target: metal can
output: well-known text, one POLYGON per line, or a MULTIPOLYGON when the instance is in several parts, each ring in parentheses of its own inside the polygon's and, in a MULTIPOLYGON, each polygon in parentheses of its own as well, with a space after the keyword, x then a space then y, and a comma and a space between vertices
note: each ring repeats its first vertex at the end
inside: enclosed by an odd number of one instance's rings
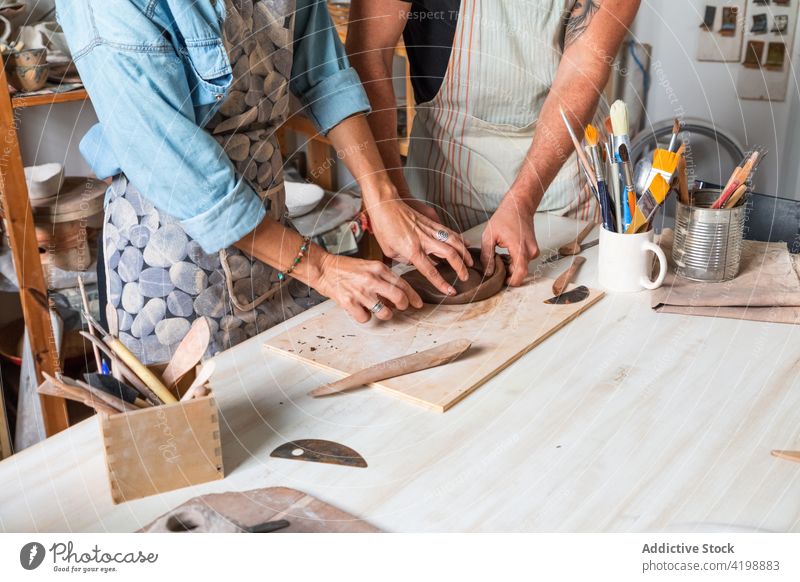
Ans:
POLYGON ((679 201, 677 206, 674 241, 672 255, 678 276, 697 281, 718 282, 732 280, 739 272, 742 251, 746 204, 743 198, 736 207, 729 209, 711 209, 712 204, 721 194, 720 189, 700 189, 691 194, 692 205, 684 205, 679 201))

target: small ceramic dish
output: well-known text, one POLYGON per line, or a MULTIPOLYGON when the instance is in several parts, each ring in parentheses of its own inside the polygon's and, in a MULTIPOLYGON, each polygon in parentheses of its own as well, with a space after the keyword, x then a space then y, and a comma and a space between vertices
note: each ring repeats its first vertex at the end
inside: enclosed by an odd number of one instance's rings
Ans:
POLYGON ((64 183, 64 168, 62 164, 58 163, 47 163, 41 165, 26 167, 24 171, 28 188, 29 198, 32 200, 37 200, 49 198, 58 195, 64 183))
POLYGON ((302 216, 314 210, 324 196, 324 190, 320 187, 313 184, 290 182, 285 182, 286 198, 286 205, 289 218, 294 218, 302 216))

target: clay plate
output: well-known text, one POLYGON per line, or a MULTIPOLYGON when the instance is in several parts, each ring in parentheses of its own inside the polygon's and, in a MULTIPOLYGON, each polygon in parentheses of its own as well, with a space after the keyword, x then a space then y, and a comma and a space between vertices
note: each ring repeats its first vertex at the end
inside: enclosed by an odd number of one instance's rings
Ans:
POLYGON ((447 305, 461 305, 485 300, 497 294, 504 286, 507 274, 505 264, 500 255, 494 255, 495 269, 493 275, 487 279, 483 274, 483 268, 480 261, 480 251, 476 249, 468 249, 474 260, 475 267, 468 268, 468 281, 460 281, 455 272, 448 263, 443 261, 436 267, 444 279, 455 287, 457 294, 451 297, 443 294, 415 269, 402 276, 417 292, 425 303, 447 305))

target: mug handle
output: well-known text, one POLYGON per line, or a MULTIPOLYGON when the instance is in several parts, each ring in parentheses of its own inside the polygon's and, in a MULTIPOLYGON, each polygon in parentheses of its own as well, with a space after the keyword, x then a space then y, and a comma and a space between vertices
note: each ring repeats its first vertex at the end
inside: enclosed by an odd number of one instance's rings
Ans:
POLYGON ((660 287, 663 283, 668 270, 668 265, 666 255, 659 245, 652 242, 647 241, 642 244, 642 250, 645 252, 650 251, 654 253, 658 259, 659 263, 659 273, 655 281, 651 281, 648 277, 642 277, 641 283, 644 288, 650 290, 654 290, 660 287))

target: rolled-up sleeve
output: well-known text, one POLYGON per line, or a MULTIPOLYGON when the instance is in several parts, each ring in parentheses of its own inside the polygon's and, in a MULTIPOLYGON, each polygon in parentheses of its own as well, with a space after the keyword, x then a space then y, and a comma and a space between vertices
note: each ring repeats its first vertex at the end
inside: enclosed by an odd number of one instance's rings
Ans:
POLYGON ((355 114, 369 112, 370 105, 357 73, 350 65, 327 8, 325 0, 298 0, 296 6, 294 54, 290 87, 303 106, 306 114, 322 134, 326 134, 338 124, 355 114))
MULTIPOLYGON (((76 65, 87 88, 101 124, 81 149, 91 165, 101 148, 109 148, 119 168, 138 189, 161 211, 177 219, 189 235, 207 252, 215 252, 236 242, 257 227, 267 214, 262 202, 250 186, 237 177, 234 167, 220 145, 196 121, 189 88, 182 62, 174 53, 139 53, 118 49, 107 44, 101 44, 77 60, 76 65)), ((101 173, 111 171, 100 163, 92 165, 101 173)))

